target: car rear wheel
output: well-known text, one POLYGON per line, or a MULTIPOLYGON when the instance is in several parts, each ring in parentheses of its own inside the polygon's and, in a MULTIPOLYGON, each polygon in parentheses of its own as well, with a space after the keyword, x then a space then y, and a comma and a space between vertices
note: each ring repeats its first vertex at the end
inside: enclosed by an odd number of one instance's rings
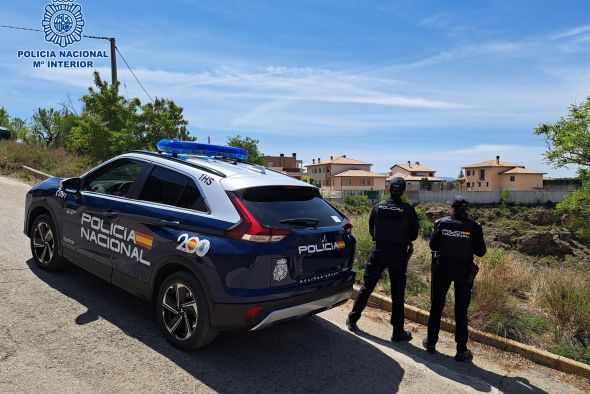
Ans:
POLYGON ((209 314, 209 309, 205 293, 197 279, 191 273, 180 271, 169 275, 162 283, 158 292, 156 307, 157 319, 165 337, 175 346, 184 350, 193 350, 205 346, 214 340, 219 332, 211 328, 209 314))
POLYGON ((62 257, 58 255, 59 236, 56 228, 50 215, 44 214, 37 217, 33 223, 30 234, 30 245, 34 261, 40 268, 46 271, 55 271, 63 269, 66 264, 66 260, 62 257))

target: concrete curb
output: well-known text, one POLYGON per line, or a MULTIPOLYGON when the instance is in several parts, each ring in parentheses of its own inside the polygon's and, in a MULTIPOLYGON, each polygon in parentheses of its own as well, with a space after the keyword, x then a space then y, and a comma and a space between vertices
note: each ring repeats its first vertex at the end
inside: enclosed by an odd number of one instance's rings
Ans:
MULTIPOLYGON (((509 339, 475 329, 469 327, 469 339, 475 341, 509 352, 516 353, 529 360, 541 365, 548 367, 567 373, 576 375, 590 380, 590 366, 580 362, 564 357, 509 339)), ((429 313, 423 310, 413 306, 405 304, 405 318, 424 325, 428 324, 429 313)), ((387 297, 380 294, 372 294, 369 299, 369 306, 375 307, 391 313, 392 307, 392 301, 387 297)), ((445 331, 454 333, 455 325, 453 321, 443 318, 441 322, 441 329, 445 331)), ((353 291, 352 298, 355 299, 361 286, 355 285, 353 291)))

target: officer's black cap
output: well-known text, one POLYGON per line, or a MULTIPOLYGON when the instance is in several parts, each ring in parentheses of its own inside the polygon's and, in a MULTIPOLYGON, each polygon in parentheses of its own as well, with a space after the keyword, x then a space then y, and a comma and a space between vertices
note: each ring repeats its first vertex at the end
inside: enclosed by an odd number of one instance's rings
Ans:
POLYGON ((404 192, 406 188, 406 182, 403 178, 399 177, 394 177, 391 181, 389 187, 389 191, 392 192, 404 192))
POLYGON ((462 208, 464 209, 468 207, 469 203, 467 199, 464 196, 460 195, 456 195, 451 198, 450 203, 453 208, 462 208))

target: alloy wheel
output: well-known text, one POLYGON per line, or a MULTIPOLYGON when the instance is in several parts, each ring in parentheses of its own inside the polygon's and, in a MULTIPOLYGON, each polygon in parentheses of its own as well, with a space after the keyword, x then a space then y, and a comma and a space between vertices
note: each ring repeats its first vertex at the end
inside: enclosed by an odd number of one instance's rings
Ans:
POLYGON ((162 313, 163 321, 169 334, 173 336, 178 340, 185 340, 192 336, 195 331, 197 326, 198 314, 197 303, 192 291, 186 286, 180 283, 172 283, 164 293, 162 301, 162 313))
POLYGON ((33 247, 36 258, 43 264, 48 264, 51 260, 55 251, 55 241, 53 233, 50 226, 47 222, 41 221, 37 225, 34 231, 33 236, 33 247))

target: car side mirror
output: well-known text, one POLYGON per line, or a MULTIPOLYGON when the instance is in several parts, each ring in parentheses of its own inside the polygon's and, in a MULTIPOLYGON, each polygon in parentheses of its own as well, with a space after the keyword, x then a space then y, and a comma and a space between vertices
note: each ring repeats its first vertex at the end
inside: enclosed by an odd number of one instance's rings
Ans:
POLYGON ((81 179, 79 178, 70 178, 61 181, 60 188, 64 192, 72 194, 79 195, 81 190, 81 179))

